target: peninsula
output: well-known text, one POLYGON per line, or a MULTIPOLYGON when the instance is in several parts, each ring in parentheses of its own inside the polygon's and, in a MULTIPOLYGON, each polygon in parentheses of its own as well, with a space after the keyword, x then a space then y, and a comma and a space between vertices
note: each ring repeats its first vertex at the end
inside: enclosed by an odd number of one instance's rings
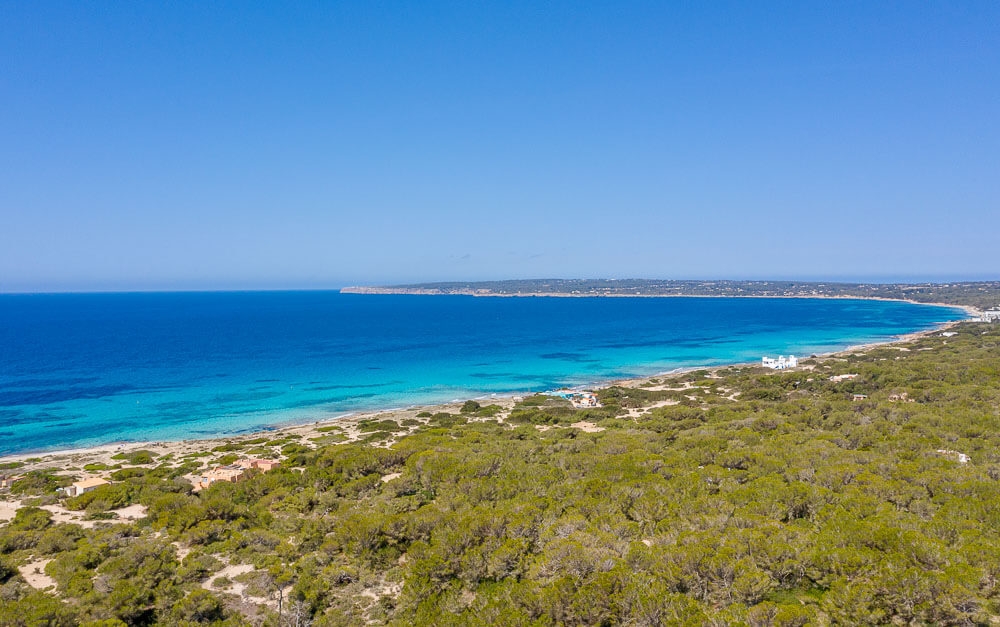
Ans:
POLYGON ((631 279, 524 279, 516 280, 462 282, 439 282, 384 286, 352 286, 341 289, 341 293, 366 294, 456 295, 507 297, 553 296, 566 297, 667 297, 671 296, 797 298, 857 298, 903 300, 921 303, 938 303, 963 306, 981 310, 1000 307, 1000 281, 903 283, 860 283, 781 281, 631 279))

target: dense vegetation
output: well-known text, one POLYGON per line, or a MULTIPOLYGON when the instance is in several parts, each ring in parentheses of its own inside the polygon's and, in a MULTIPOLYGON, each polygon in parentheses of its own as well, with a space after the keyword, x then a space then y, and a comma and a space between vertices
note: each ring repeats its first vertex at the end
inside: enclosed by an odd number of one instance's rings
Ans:
MULTIPOLYGON (((508 414, 469 403, 460 414, 432 413, 409 436, 376 420, 364 425, 367 442, 309 445, 281 440, 244 442, 245 447, 280 446, 288 457, 281 468, 236 484, 217 484, 197 495, 178 476, 184 470, 143 457, 148 467, 119 474, 119 481, 69 503, 94 517, 125 502, 147 504, 149 517, 135 523, 100 522, 92 529, 53 523, 47 511, 29 506, 0 529, 0 625, 279 624, 278 613, 222 592, 229 581, 206 584, 223 563, 253 566, 235 577, 253 599, 282 598, 281 624, 616 625, 989 624, 1000 612, 1000 325, 960 324, 954 337, 930 336, 905 346, 887 346, 859 354, 806 362, 805 368, 780 373, 751 367, 696 372, 635 387, 602 390, 603 408, 576 411, 563 402, 540 397, 527 398, 508 414), (25 584, 17 567, 43 559, 57 589, 41 593, 25 584), (569 425, 588 422, 604 430, 590 433, 569 425), (830 376, 851 373, 857 378, 831 382, 830 376)), ((38 475, 27 488, 45 502, 60 480, 38 475)))
POLYGON ((500 295, 532 294, 549 295, 632 296, 637 295, 685 296, 832 297, 883 298, 909 300, 928 303, 945 303, 970 306, 982 309, 1000 308, 1000 281, 940 283, 846 283, 830 282, 714 280, 710 281, 637 279, 538 279, 471 282, 430 283, 382 287, 346 288, 347 292, 500 295))

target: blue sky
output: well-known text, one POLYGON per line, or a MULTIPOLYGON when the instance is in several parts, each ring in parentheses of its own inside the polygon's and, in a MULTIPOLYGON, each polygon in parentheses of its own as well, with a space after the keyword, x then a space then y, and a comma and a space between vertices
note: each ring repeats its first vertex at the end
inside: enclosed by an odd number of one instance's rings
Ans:
POLYGON ((464 2, 230 3, 3 2, 0 6, 0 291, 127 289, 296 288, 431 280, 563 277, 910 279, 1000 278, 1000 4, 993 2, 733 2, 464 2))

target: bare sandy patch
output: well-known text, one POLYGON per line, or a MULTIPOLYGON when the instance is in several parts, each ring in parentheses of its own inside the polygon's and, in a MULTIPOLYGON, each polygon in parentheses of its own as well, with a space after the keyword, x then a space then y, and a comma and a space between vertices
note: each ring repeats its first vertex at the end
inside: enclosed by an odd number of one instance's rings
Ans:
POLYGON ((119 520, 128 521, 140 520, 147 516, 147 509, 145 505, 135 504, 129 506, 111 511, 118 516, 119 520))
POLYGON ((580 421, 569 426, 573 427, 587 433, 593 433, 600 432, 606 430, 602 427, 597 427, 594 423, 586 421, 580 421))
POLYGON ((402 584, 397 582, 383 582, 372 587, 360 591, 359 596, 367 597, 376 601, 382 597, 387 596, 395 598, 398 597, 402 590, 402 584))
POLYGON ((89 529, 93 528, 99 524, 106 524, 127 523, 147 517, 147 506, 136 504, 109 511, 118 517, 98 520, 86 520, 86 512, 70 510, 60 504, 41 505, 40 508, 49 512, 52 516, 53 522, 59 524, 72 524, 89 529))
POLYGON ((96 525, 97 521, 91 520, 84 520, 84 512, 72 511, 60 505, 42 505, 40 508, 49 512, 52 514, 52 521, 58 524, 73 524, 78 525, 84 528, 92 528, 96 525))
POLYGON ((676 400, 661 400, 650 405, 645 409, 650 410, 662 407, 678 405, 680 402, 676 400))
POLYGON ((214 575, 202 583, 202 588, 211 591, 219 591, 240 596, 242 596, 246 586, 242 583, 233 581, 229 587, 223 589, 217 588, 213 585, 218 578, 225 577, 231 580, 238 576, 255 570, 254 566, 247 564, 236 564, 225 566, 214 575))
POLYGON ((55 588, 56 584, 55 580, 44 573, 45 566, 53 560, 49 558, 32 561, 18 568, 21 575, 30 586, 39 590, 44 590, 48 588, 55 588))
MULTIPOLYGON (((628 417, 634 419, 657 408, 677 405, 681 403, 676 400, 664 400, 662 401, 658 401, 650 405, 638 408, 630 408, 628 411, 628 417)), ((687 395, 687 398, 695 401, 700 400, 696 397, 687 395)))
POLYGON ((0 501, 0 522, 6 522, 12 520, 15 516, 17 511, 21 505, 19 501, 0 501))

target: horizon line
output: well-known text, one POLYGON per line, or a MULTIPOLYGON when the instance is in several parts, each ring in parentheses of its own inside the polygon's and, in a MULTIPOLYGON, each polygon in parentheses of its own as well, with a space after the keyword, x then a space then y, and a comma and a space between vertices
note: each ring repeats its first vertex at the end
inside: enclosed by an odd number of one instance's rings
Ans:
POLYGON ((335 287, 254 287, 178 288, 68 289, 15 290, 9 291, 0 288, 0 295, 60 295, 83 294, 170 294, 193 293, 249 293, 272 292, 340 292, 344 289, 362 287, 378 288, 393 287, 401 288, 439 284, 488 283, 523 281, 656 281, 701 282, 726 281, 735 282, 791 282, 809 284, 902 285, 938 285, 988 283, 1000 281, 1000 278, 990 279, 923 279, 875 280, 803 278, 695 278, 677 279, 638 277, 615 278, 605 277, 571 278, 540 277, 536 278, 457 280, 437 280, 402 283, 363 283, 347 284, 335 287))

